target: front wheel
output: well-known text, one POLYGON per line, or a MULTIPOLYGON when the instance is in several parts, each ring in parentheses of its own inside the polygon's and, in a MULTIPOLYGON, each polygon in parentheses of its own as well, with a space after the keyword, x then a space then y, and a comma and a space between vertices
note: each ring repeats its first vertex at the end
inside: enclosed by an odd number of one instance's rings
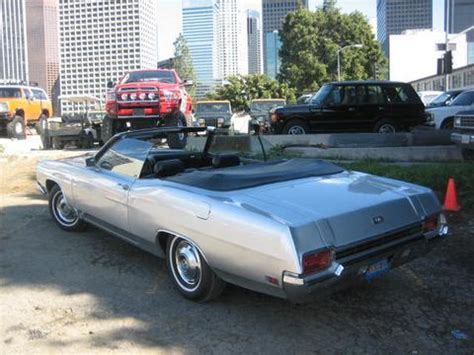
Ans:
MULTIPOLYGON (((187 142, 187 133, 179 133, 177 134, 169 134, 167 139, 169 148, 174 149, 185 149, 187 142)), ((169 127, 186 127, 186 119, 184 115, 181 111, 176 112, 176 113, 169 115, 164 118, 164 126, 169 127)))
POLYGON ((225 282, 218 277, 210 268, 194 243, 189 240, 179 237, 174 237, 168 242, 167 249, 167 257, 168 269, 170 276, 179 292, 186 298, 198 302, 206 302, 219 296, 225 287, 225 282))
POLYGON ((301 135, 308 134, 309 132, 309 128, 307 124, 301 120, 296 119, 290 121, 284 126, 283 130, 283 134, 294 135, 301 135))
POLYGON ((7 134, 9 138, 24 139, 26 139, 26 132, 25 125, 23 117, 17 115, 14 118, 7 126, 7 134))
POLYGON ((397 125, 392 121, 388 119, 382 119, 377 122, 374 127, 374 132, 377 133, 396 133, 398 130, 397 125))
POLYGON ((103 119, 101 129, 101 139, 104 143, 104 144, 116 134, 116 127, 114 121, 110 116, 106 115, 103 119))
POLYGON ((86 224, 78 215, 74 208, 69 205, 61 189, 58 185, 54 185, 49 194, 49 208, 51 215, 58 226, 62 229, 68 231, 80 231, 85 230, 86 224))

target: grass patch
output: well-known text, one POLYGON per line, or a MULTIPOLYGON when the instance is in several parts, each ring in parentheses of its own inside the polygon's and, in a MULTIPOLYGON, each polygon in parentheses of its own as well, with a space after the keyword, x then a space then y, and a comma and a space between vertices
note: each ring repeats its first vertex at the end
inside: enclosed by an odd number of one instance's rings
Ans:
POLYGON ((383 163, 376 161, 365 160, 364 161, 346 163, 342 162, 338 164, 349 170, 354 170, 405 181, 429 187, 435 191, 441 196, 444 196, 448 179, 452 176, 455 180, 458 194, 462 205, 467 208, 474 208, 474 164, 470 163, 431 163, 402 165, 398 164, 383 163))

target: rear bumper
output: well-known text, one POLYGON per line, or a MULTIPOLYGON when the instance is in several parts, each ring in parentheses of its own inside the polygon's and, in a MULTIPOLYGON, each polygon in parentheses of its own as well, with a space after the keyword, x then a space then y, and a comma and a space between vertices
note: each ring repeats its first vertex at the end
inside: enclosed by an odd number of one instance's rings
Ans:
POLYGON ((461 133, 456 133, 456 132, 451 134, 451 141, 457 145, 461 146, 464 148, 470 148, 474 149, 474 131, 469 131, 471 132, 461 133))
POLYGON ((310 275, 304 276, 285 272, 283 276, 283 288, 287 298, 290 302, 300 303, 341 290, 355 284, 370 281, 367 277, 366 273, 369 265, 381 260, 386 259, 390 265, 390 270, 419 257, 424 255, 430 251, 440 238, 427 239, 422 235, 418 235, 394 247, 386 248, 382 251, 375 251, 371 252, 367 255, 361 256, 357 255, 340 260, 336 260, 327 270, 310 275))

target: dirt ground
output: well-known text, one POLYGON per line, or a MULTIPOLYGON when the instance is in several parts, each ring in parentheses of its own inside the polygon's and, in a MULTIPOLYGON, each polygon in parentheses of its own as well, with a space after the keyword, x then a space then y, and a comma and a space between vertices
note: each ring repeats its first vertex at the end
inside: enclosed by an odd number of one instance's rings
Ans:
POLYGON ((152 353, 335 353, 474 353, 474 220, 471 213, 465 211, 451 217, 452 233, 430 254, 391 272, 385 277, 370 284, 360 286, 305 305, 294 305, 282 300, 230 286, 218 300, 207 304, 196 304, 185 300, 177 294, 168 278, 164 262, 93 227, 82 233, 68 233, 58 229, 49 216, 46 200, 37 194, 35 188, 35 165, 38 160, 79 154, 75 152, 35 152, 27 155, 0 156, 0 353, 152 353), (457 329, 469 339, 458 339, 451 333, 457 329))

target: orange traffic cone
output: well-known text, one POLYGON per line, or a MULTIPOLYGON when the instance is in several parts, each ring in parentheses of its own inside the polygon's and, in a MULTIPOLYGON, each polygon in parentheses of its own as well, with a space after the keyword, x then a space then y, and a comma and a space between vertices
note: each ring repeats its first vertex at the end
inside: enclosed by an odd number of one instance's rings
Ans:
POLYGON ((444 210, 449 211, 458 212, 461 208, 461 207, 458 202, 455 183, 453 177, 449 178, 445 197, 444 206, 443 205, 444 210))

